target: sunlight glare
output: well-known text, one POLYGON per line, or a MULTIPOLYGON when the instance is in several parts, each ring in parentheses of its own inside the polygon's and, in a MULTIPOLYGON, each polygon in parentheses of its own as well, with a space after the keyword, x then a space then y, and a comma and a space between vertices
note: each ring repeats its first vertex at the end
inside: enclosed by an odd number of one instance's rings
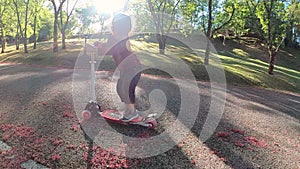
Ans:
POLYGON ((101 13, 106 13, 111 14, 115 12, 123 10, 124 6, 126 2, 126 0, 108 0, 110 1, 106 0, 93 0, 92 3, 96 6, 97 10, 101 13))

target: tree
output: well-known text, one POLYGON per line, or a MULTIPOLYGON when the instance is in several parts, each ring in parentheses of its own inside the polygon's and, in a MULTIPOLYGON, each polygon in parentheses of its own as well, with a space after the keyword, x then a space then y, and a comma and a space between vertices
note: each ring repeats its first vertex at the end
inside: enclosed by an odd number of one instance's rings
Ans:
POLYGON ((136 3, 131 3, 130 5, 133 10, 133 15, 137 18, 135 22, 135 31, 138 32, 153 32, 154 29, 155 31, 155 26, 153 20, 154 19, 148 19, 152 17, 150 13, 149 15, 149 8, 147 4, 143 3, 140 1, 134 2, 136 3))
POLYGON ((66 7, 65 11, 62 10, 63 8, 60 9, 60 22, 59 27, 61 31, 62 37, 62 49, 66 49, 66 42, 65 44, 66 36, 66 30, 68 27, 68 25, 70 21, 70 19, 75 9, 76 3, 77 5, 78 0, 75 0, 75 1, 71 7, 70 11, 69 9, 70 5, 70 1, 68 0, 66 2, 66 7))
POLYGON ((207 39, 207 44, 205 53, 204 64, 207 65, 209 64, 209 57, 211 48, 210 39, 212 36, 212 0, 209 0, 208 5, 208 24, 206 33, 207 39))
POLYGON ((204 63, 205 65, 209 65, 209 58, 211 47, 211 39, 216 32, 224 27, 229 24, 232 19, 234 15, 235 9, 235 1, 225 1, 224 5, 223 6, 223 11, 225 12, 220 12, 215 14, 215 18, 221 18, 220 20, 216 19, 215 23, 214 21, 213 12, 215 11, 214 8, 219 4, 213 4, 213 2, 214 1, 210 0, 208 2, 208 9, 207 13, 208 13, 207 19, 208 17, 207 23, 208 21, 206 32, 205 31, 207 38, 207 44, 205 54, 204 63))
POLYGON ((15 12, 17 16, 18 26, 19 32, 21 36, 22 41, 24 46, 24 52, 27 53, 28 53, 27 44, 27 32, 28 24, 29 8, 30 0, 23 0, 25 1, 19 0, 12 0, 13 2, 15 12), (25 11, 25 16, 21 15, 24 14, 25 11))
POLYGON ((39 21, 40 25, 37 37, 37 41, 43 41, 50 40, 51 37, 52 39, 53 33, 53 24, 54 16, 52 14, 52 9, 43 7, 41 11, 40 10, 39 17, 40 17, 38 21, 39 21))
POLYGON ((274 64, 275 57, 283 41, 285 35, 284 26, 284 21, 282 20, 284 17, 285 11, 284 7, 284 3, 276 0, 263 0, 261 3, 257 12, 257 15, 261 22, 265 37, 265 41, 267 48, 269 56, 269 68, 268 72, 269 74, 273 74, 274 64))
POLYGON ((44 7, 43 6, 44 0, 35 0, 33 1, 34 3, 32 9, 33 17, 33 21, 32 25, 31 25, 33 29, 33 33, 32 37, 34 45, 33 44, 33 49, 36 49, 37 45, 37 38, 38 30, 40 25, 40 21, 42 10, 46 10, 42 8, 44 7))
POLYGON ((156 34, 159 45, 159 52, 160 54, 164 54, 166 45, 167 36, 169 33, 175 19, 175 16, 177 9, 180 0, 175 1, 163 0, 153 2, 152 0, 147 0, 149 8, 150 11, 153 18, 153 21, 155 25, 156 30, 156 34))
POLYGON ((3 0, 5 1, 0 1, 0 27, 1 39, 0 37, 1 41, 1 49, 2 47, 1 53, 4 53, 5 52, 6 42, 6 32, 9 30, 7 29, 9 24, 6 22, 9 20, 9 16, 7 15, 7 11, 10 10, 9 5, 10 2, 7 0, 3 0))
MULTIPOLYGON (((228 29, 227 27, 231 22, 234 17, 235 10, 236 8, 237 0, 228 0, 220 2, 211 0, 206 1, 200 0, 183 0, 180 5, 181 13, 181 17, 189 23, 188 27, 192 29, 198 29, 204 32, 207 38, 207 42, 205 54, 204 59, 204 64, 209 65, 209 58, 211 47, 211 41, 214 35, 219 32, 228 29)), ((190 30, 186 33, 191 32, 190 30)), ((183 32, 185 31, 187 30, 183 30, 183 32)))
POLYGON ((179 5, 180 12, 179 16, 180 20, 178 24, 178 27, 180 27, 180 31, 182 32, 184 36, 189 37, 193 32, 193 31, 197 29, 200 22, 199 22, 201 14, 202 8, 203 3, 200 3, 199 0, 182 0, 180 4, 179 5))
POLYGON ((79 19, 81 23, 80 27, 79 32, 83 34, 87 34, 93 31, 91 29, 91 24, 97 23, 99 18, 98 17, 97 18, 98 14, 97 10, 95 6, 86 6, 88 7, 84 7, 76 9, 76 12, 79 19))
POLYGON ((63 5, 66 1, 67 0, 59 0, 58 2, 55 0, 51 0, 52 5, 53 5, 54 12, 54 16, 53 29, 54 27, 53 34, 53 52, 58 52, 58 20, 59 14, 63 5))
POLYGON ((99 14, 98 21, 100 25, 100 35, 104 34, 103 33, 104 28, 105 30, 105 25, 104 25, 106 20, 110 18, 110 15, 106 13, 99 13, 98 16, 99 14))
POLYGON ((300 3, 299 0, 291 0, 289 5, 287 8, 286 16, 284 17, 288 18, 286 20, 286 31, 285 46, 293 47, 296 46, 297 42, 296 41, 296 35, 295 33, 297 28, 297 22, 299 25, 300 19, 300 15, 299 17, 300 11, 299 12, 300 7, 300 3), (297 14, 298 12, 298 16, 297 14))

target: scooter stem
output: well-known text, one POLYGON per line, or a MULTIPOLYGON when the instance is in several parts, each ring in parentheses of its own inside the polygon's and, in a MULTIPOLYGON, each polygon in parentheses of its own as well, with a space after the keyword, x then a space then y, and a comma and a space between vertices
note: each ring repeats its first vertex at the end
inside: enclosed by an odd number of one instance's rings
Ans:
POLYGON ((91 90, 92 100, 95 101, 96 101, 95 88, 95 63, 96 65, 95 57, 95 53, 92 52, 91 54, 91 58, 90 62, 91 66, 91 86, 90 84, 91 89, 90 92, 91 90))

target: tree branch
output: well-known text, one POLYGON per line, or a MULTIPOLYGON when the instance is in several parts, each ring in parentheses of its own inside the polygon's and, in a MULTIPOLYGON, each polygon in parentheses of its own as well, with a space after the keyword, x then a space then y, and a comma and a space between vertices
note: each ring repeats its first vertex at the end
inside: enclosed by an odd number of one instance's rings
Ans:
POLYGON ((215 34, 214 33, 221 29, 228 24, 229 24, 233 17, 235 12, 235 8, 234 5, 232 5, 233 9, 231 13, 231 15, 227 21, 222 24, 222 25, 217 28, 215 28, 212 32, 211 36, 215 34))

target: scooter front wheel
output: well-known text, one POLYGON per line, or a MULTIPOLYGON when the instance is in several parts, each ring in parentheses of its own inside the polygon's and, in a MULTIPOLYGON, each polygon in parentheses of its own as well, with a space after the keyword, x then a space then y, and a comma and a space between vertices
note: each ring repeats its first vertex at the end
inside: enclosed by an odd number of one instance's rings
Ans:
POLYGON ((86 110, 85 109, 82 113, 82 116, 84 120, 87 120, 91 118, 91 116, 92 116, 90 111, 86 110))
POLYGON ((145 121, 146 124, 148 124, 147 127, 148 128, 152 129, 156 127, 157 125, 157 123, 156 119, 152 118, 147 118, 145 121))

